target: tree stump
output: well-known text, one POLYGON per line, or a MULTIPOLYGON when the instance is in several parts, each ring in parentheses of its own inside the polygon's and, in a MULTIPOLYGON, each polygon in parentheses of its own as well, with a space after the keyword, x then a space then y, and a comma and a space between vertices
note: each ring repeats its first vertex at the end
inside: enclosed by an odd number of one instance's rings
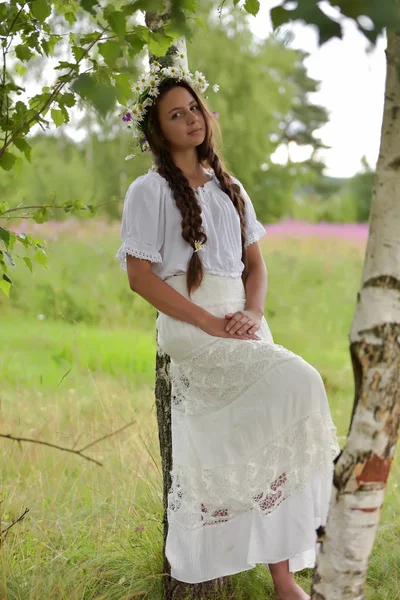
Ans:
POLYGON ((164 560, 163 567, 164 578, 163 595, 164 600, 211 600, 217 597, 222 589, 227 590, 227 578, 221 578, 198 584, 189 584, 173 579, 170 575, 170 566, 165 554, 166 539, 168 532, 168 521, 167 517, 168 495, 171 484, 170 472, 172 468, 172 446, 171 423, 171 398, 170 357, 161 351, 158 345, 158 333, 156 330, 156 342, 157 346, 156 363, 155 398, 157 414, 158 429, 163 481, 163 556, 164 560))

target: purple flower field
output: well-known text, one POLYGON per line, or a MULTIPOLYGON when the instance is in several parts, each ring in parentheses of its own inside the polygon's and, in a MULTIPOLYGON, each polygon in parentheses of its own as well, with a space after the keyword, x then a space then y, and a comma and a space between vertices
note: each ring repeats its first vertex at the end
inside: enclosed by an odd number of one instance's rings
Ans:
MULTIPOLYGON (((265 225, 267 235, 261 240, 261 244, 266 244, 270 241, 281 242, 292 240, 306 242, 322 241, 329 246, 331 252, 332 243, 338 242, 343 248, 351 246, 361 249, 365 247, 368 235, 368 224, 358 223, 330 223, 326 222, 314 223, 285 219, 278 223, 265 225)), ((40 224, 27 220, 9 227, 16 232, 31 233, 50 240, 57 241, 60 235, 69 235, 74 238, 91 240, 103 236, 119 236, 120 230, 120 221, 110 223, 104 219, 99 218, 82 220, 75 217, 71 217, 63 221, 50 221, 40 224)))
POLYGON ((294 238, 299 239, 316 237, 322 239, 334 238, 341 241, 354 242, 362 244, 366 243, 368 235, 368 223, 329 223, 327 222, 315 223, 287 219, 275 224, 266 225, 267 237, 272 238, 294 238))

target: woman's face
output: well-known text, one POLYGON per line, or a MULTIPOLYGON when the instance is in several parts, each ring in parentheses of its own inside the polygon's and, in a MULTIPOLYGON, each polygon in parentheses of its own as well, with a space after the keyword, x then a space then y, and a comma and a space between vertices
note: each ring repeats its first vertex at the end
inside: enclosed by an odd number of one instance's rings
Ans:
POLYGON ((172 150, 183 150, 195 147, 199 145, 204 141, 206 133, 206 126, 204 117, 197 102, 190 92, 185 88, 181 86, 176 86, 164 94, 158 103, 158 113, 161 129, 164 137, 167 143, 172 150))

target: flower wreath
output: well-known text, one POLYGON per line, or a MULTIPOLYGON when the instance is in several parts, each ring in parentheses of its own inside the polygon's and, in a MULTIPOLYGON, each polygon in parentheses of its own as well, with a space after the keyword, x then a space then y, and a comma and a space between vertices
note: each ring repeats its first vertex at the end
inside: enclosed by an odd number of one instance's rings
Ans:
MULTIPOLYGON (((159 86, 166 78, 174 78, 178 81, 186 81, 198 94, 203 94, 209 86, 209 84, 202 73, 197 71, 193 74, 189 71, 185 70, 183 66, 178 63, 176 66, 164 67, 157 61, 152 61, 149 73, 142 73, 136 83, 132 88, 137 97, 136 101, 128 111, 125 111, 122 117, 122 121, 128 123, 127 127, 132 130, 133 140, 130 145, 132 147, 140 147, 143 152, 150 149, 149 145, 141 128, 141 124, 144 119, 147 108, 154 104, 155 100, 159 94, 159 86)), ((216 84, 211 87, 215 93, 219 91, 219 86, 216 84)), ((134 157, 136 153, 132 153, 124 158, 128 160, 134 157)), ((219 118, 218 113, 213 111, 214 117, 219 118)), ((179 55, 179 58, 184 59, 184 55, 179 55)))

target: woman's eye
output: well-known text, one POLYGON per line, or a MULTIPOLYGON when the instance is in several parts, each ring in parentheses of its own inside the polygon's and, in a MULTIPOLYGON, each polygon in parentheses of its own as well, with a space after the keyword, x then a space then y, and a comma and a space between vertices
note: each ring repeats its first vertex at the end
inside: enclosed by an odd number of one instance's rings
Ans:
MULTIPOLYGON (((173 119, 182 115, 182 112, 180 111, 175 113, 174 113, 171 118, 172 119, 173 119)), ((190 110, 191 110, 195 109, 196 111, 199 110, 199 106, 197 105, 193 105, 195 106, 192 106, 190 110)))

